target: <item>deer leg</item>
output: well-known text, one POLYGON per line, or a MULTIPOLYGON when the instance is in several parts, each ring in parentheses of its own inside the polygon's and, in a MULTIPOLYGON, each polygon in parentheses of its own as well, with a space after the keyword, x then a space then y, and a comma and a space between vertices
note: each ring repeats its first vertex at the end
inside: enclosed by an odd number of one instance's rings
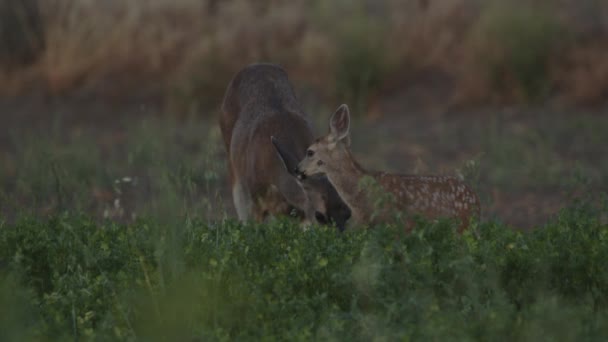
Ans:
POLYGON ((247 221, 250 217, 252 212, 253 201, 250 192, 243 185, 239 180, 236 180, 233 185, 232 190, 233 200, 234 204, 239 220, 243 221, 247 221))

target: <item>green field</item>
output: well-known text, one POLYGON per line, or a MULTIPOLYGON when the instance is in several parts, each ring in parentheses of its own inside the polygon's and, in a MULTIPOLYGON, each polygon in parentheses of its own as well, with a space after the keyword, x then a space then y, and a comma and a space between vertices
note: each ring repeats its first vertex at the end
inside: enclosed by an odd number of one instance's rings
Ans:
POLYGON ((212 223, 187 218, 165 223, 143 219, 127 225, 94 221, 90 217, 66 214, 43 220, 26 218, 0 226, 1 302, 0 339, 4 341, 76 340, 164 340, 168 341, 245 340, 445 340, 602 341, 608 337, 608 226, 600 223, 600 211, 608 209, 606 200, 601 208, 576 202, 540 229, 528 233, 516 232, 497 222, 477 224, 460 236, 449 222, 421 223, 408 236, 396 225, 340 234, 333 228, 317 228, 303 231, 293 222, 281 220, 265 225, 242 225, 232 221, 212 223))
MULTIPOLYGON (((339 234, 334 227, 317 227, 303 232, 297 223, 286 218, 263 225, 235 223, 225 178, 225 158, 215 123, 197 119, 185 122, 162 119, 123 120, 76 125, 57 112, 53 122, 38 129, 32 125, 13 131, 3 153, 0 237, 0 341, 124 340, 334 340, 605 340, 608 335, 608 249, 607 200, 602 191, 604 163, 592 157, 604 148, 598 142, 605 120, 594 116, 582 116, 577 119, 556 115, 544 135, 535 135, 535 129, 513 131, 505 124, 496 132, 465 123, 475 135, 461 141, 464 150, 479 137, 485 155, 463 172, 481 193, 484 218, 459 236, 450 222, 420 222, 408 236, 398 224, 339 234), (490 203, 497 190, 523 197, 530 192, 543 193, 547 201, 555 199, 551 189, 567 192, 572 200, 560 200, 562 209, 536 215, 533 227, 512 226, 520 218, 517 211, 492 212, 490 203), (569 169, 568 151, 587 151, 576 159, 579 169, 569 169), (570 147, 557 156, 551 152, 566 144, 570 147)), ((366 164, 390 168, 403 167, 389 158, 403 139, 425 139, 414 135, 403 138, 391 137, 393 145, 371 141, 355 129, 355 148, 366 164)), ((448 142, 462 132, 448 119, 431 125, 448 142)), ((431 153, 428 160, 435 170, 437 159, 445 159, 445 144, 428 143, 431 153)))

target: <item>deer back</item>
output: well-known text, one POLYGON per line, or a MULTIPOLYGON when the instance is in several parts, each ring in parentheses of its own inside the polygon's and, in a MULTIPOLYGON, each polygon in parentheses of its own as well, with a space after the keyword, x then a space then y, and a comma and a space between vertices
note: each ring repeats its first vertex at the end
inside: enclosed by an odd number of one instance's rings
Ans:
POLYGON ((395 199, 398 209, 414 213, 418 213, 428 218, 450 217, 463 219, 467 223, 470 218, 475 217, 479 218, 480 212, 479 200, 475 192, 466 184, 462 181, 454 177, 448 176, 434 176, 402 175, 383 173, 379 173, 375 177, 383 188, 392 193, 395 199))

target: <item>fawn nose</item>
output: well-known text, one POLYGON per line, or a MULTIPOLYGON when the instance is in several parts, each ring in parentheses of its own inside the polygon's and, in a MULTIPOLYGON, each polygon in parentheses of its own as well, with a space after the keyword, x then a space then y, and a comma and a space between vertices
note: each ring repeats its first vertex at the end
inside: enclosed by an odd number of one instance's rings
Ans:
POLYGON ((298 166, 296 166, 295 170, 294 168, 294 173, 298 179, 302 180, 306 179, 306 176, 303 171, 300 170, 298 166))

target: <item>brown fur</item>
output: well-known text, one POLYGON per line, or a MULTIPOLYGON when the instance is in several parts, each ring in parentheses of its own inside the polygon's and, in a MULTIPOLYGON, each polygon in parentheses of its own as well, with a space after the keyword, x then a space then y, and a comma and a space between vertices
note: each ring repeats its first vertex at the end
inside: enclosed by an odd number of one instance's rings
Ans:
POLYGON ((353 157, 350 151, 350 144, 349 129, 350 117, 347 105, 342 105, 330 120, 330 133, 326 136, 316 140, 308 149, 306 157, 299 163, 298 170, 304 176, 319 174, 325 174, 352 211, 354 221, 361 224, 371 223, 374 212, 373 200, 370 196, 368 189, 361 189, 360 182, 366 176, 372 177, 380 187, 390 193, 393 198, 390 208, 381 208, 384 214, 379 217, 380 222, 387 219, 387 212, 398 210, 411 214, 419 214, 427 218, 432 219, 443 217, 460 219, 462 223, 460 230, 464 229, 474 215, 479 217, 480 209, 478 197, 465 183, 454 177, 442 176, 429 176, 403 175, 380 172, 368 172, 361 167, 353 157))
POLYGON ((307 220, 313 221, 318 213, 335 221, 338 226, 343 226, 350 215, 350 211, 326 178, 300 182, 288 171, 271 143, 270 137, 273 136, 294 158, 301 159, 307 147, 313 140, 313 132, 308 118, 301 109, 285 71, 276 65, 266 64, 254 64, 240 71, 229 84, 223 103, 220 124, 225 146, 229 156, 230 182, 233 189, 233 198, 240 220, 252 218, 259 222, 269 215, 289 214, 292 208, 298 208, 307 220))

